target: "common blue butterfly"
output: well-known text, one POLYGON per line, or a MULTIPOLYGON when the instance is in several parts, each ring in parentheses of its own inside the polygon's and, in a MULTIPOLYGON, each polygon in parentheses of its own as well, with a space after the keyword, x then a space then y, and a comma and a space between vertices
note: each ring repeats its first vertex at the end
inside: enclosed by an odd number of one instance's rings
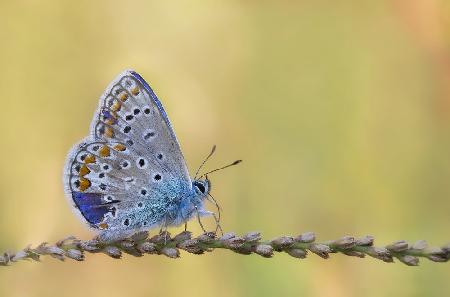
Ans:
POLYGON ((148 230, 152 228, 179 225, 186 222, 194 216, 214 215, 204 208, 204 202, 208 197, 210 189, 209 179, 191 179, 178 142, 163 106, 151 88, 139 74, 132 70, 126 70, 113 80, 100 99, 99 107, 91 124, 90 135, 73 148, 68 156, 64 174, 64 181, 67 195, 74 208, 91 228, 100 231, 100 238, 107 241, 126 237, 140 230, 148 230))

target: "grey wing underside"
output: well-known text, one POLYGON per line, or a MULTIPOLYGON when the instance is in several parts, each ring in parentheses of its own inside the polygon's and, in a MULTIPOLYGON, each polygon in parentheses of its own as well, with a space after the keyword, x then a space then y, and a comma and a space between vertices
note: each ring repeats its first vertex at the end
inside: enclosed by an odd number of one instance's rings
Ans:
MULTIPOLYGON (((166 164, 170 166, 169 170, 177 177, 183 179, 190 185, 190 176, 179 144, 166 113, 154 92, 141 76, 132 70, 127 70, 120 74, 110 85, 102 96, 100 100, 99 108, 95 115, 91 125, 91 134, 93 139, 107 141, 116 140, 124 142, 131 140, 135 142, 133 145, 136 152, 141 152, 151 157, 163 150, 167 150, 166 164), (113 125, 108 125, 108 115, 115 112, 118 118, 113 125), (113 129, 113 136, 110 137, 101 131, 113 129), (130 132, 124 134, 126 126, 135 126, 130 132), (116 110, 120 104, 121 108, 116 110), (155 135, 151 136, 152 131, 155 135), (131 120, 127 119, 131 116, 131 120)), ((164 165, 157 161, 155 165, 164 165)))
POLYGON ((91 136, 75 147, 69 155, 66 168, 66 189, 76 208, 91 227, 98 229, 136 229, 149 227, 160 224, 172 201, 191 191, 191 180, 178 142, 163 107, 147 83, 135 71, 125 71, 116 78, 106 90, 100 100, 99 108, 95 115, 91 125, 91 136))

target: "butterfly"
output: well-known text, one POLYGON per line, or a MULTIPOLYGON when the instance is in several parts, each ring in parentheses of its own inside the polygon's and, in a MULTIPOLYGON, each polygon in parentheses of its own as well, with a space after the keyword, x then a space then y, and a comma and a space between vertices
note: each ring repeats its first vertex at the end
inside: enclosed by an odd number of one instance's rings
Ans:
POLYGON ((91 124, 90 135, 74 147, 68 154, 64 174, 65 189, 72 206, 90 228, 99 231, 99 238, 106 241, 124 238, 138 231, 161 227, 180 225, 195 216, 199 217, 213 215, 217 219, 214 213, 205 209, 204 204, 210 194, 211 184, 207 177, 191 180, 180 146, 168 117, 160 101, 146 81, 134 70, 126 70, 113 80, 101 97, 98 109, 91 124))

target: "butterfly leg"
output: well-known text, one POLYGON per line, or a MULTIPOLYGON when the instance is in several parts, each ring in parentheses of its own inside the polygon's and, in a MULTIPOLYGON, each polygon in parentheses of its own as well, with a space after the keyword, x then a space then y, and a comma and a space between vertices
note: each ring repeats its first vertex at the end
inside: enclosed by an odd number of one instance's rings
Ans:
POLYGON ((219 230, 220 230, 221 235, 223 236, 223 230, 220 224, 220 214, 218 218, 215 213, 212 213, 212 214, 214 218, 216 223, 216 227, 215 231, 216 235, 219 230))
POLYGON ((165 216, 164 219, 164 221, 162 225, 161 226, 159 233, 160 235, 163 234, 164 234, 164 244, 166 244, 168 240, 168 230, 167 232, 168 227, 167 220, 167 216, 165 216))
POLYGON ((199 210, 197 206, 196 205, 194 206, 196 211, 197 217, 199 224, 201 227, 203 231, 203 232, 207 232, 204 227, 201 221, 200 216, 199 210))
POLYGON ((209 192, 207 197, 206 195, 206 199, 215 205, 217 209, 217 217, 215 213, 212 213, 213 216, 216 222, 216 228, 215 233, 216 231, 216 234, 219 229, 223 236, 223 232, 222 228, 220 224, 221 216, 221 209, 219 205, 212 195, 209 192))

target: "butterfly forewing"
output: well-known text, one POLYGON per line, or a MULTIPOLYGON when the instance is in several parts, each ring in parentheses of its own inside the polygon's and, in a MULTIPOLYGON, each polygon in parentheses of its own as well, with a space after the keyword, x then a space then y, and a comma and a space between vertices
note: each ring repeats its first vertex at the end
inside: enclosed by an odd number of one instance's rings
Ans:
POLYGON ((102 98, 99 110, 93 121, 92 128, 92 132, 95 139, 107 141, 119 141, 125 144, 131 151, 153 157, 151 158, 156 165, 162 166, 167 165, 171 173, 178 177, 183 177, 190 188, 190 179, 186 165, 177 140, 166 114, 162 106, 154 93, 145 81, 137 74, 131 71, 127 71, 117 78, 107 90, 102 98), (164 158, 165 162, 161 162, 164 158))

